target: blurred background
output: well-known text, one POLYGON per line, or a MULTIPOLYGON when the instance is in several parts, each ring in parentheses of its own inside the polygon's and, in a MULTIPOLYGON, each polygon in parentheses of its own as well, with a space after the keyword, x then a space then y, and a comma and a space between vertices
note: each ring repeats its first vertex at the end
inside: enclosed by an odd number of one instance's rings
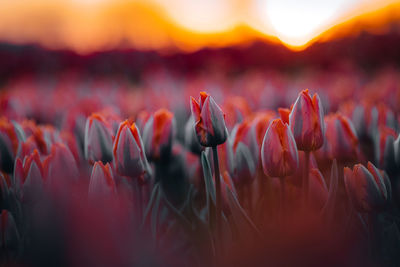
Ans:
POLYGON ((145 71, 157 67, 164 67, 171 71, 184 72, 213 71, 217 69, 225 74, 237 74, 256 68, 292 71, 311 66, 321 68, 355 65, 366 71, 373 71, 383 66, 398 66, 400 55, 399 44, 400 2, 388 0, 332 0, 328 1, 306 0, 212 0, 34 0, 2 0, 0 11, 0 79, 2 84, 21 75, 52 75, 65 71, 84 72, 90 75, 120 75, 136 83, 145 71))

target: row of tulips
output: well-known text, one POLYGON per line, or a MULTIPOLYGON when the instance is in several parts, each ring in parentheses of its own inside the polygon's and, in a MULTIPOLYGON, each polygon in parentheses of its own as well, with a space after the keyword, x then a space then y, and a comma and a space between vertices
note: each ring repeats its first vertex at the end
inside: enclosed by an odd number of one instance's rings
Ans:
POLYGON ((97 264, 136 265, 144 264, 184 266, 191 262, 200 266, 207 264, 240 264, 244 261, 279 263, 306 265, 326 263, 328 256, 340 265, 398 263, 398 255, 391 250, 400 246, 398 219, 400 156, 400 137, 395 112, 383 104, 376 106, 367 103, 342 105, 339 112, 325 115, 319 96, 304 89, 290 108, 251 112, 244 99, 237 97, 230 104, 232 112, 225 114, 210 94, 201 91, 199 100, 190 98, 191 117, 187 118, 163 108, 149 114, 146 110, 136 113, 135 119, 122 120, 118 107, 106 108, 93 102, 80 103, 79 110, 64 111, 64 123, 39 124, 31 120, 21 120, 14 113, 12 94, 3 96, 2 101, 5 116, 0 119, 1 215, 1 258, 8 262, 23 264, 55 264, 59 261, 77 265, 97 264), (299 249, 290 260, 286 256, 293 245, 299 249), (39 247, 52 247, 55 256, 51 257, 39 247), (227 118, 235 117, 233 125, 227 118))

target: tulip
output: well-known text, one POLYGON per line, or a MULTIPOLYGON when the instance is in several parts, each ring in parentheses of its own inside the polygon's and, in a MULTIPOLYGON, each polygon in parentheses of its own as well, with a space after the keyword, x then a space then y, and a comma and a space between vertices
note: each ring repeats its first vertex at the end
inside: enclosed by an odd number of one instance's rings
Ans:
POLYGON ((111 168, 108 163, 104 165, 102 161, 98 161, 94 163, 94 164, 90 178, 89 189, 89 198, 103 197, 112 195, 116 193, 116 187, 111 168))
POLYGON ((253 181, 256 169, 255 163, 249 148, 244 144, 241 141, 237 146, 234 158, 234 173, 233 178, 237 185, 238 184, 249 184, 253 181))
POLYGON ((50 155, 46 158, 44 163, 47 169, 47 179, 49 184, 53 186, 57 186, 60 188, 64 187, 68 183, 73 182, 77 182, 79 178, 79 173, 77 164, 74 157, 72 153, 67 146, 61 143, 56 143, 52 145, 50 155))
POLYGON ((114 143, 113 149, 114 161, 116 168, 116 170, 120 175, 133 178, 140 178, 141 181, 144 182, 144 175, 146 171, 147 162, 141 137, 139 131, 134 123, 131 123, 126 120, 120 124, 114 143))
POLYGON ((298 155, 296 143, 288 125, 283 123, 281 119, 275 119, 270 124, 266 132, 263 142, 261 150, 262 165, 265 174, 274 177, 285 177, 293 174, 298 167, 298 155))
POLYGON ((17 135, 12 124, 8 120, 4 118, 0 118, 0 171, 4 171, 6 173, 12 173, 13 167, 14 158, 16 154, 18 146, 18 140, 17 135))
POLYGON ((360 164, 354 165, 353 170, 347 167, 344 168, 344 180, 347 194, 357 211, 362 212, 367 212, 378 211, 382 209, 388 200, 388 194, 384 179, 382 178, 381 174, 372 163, 368 162, 367 168, 360 164))
POLYGON ((288 125, 280 119, 275 119, 270 124, 266 132, 261 149, 261 156, 264 173, 272 177, 280 177, 281 187, 281 215, 283 218, 285 211, 285 177, 293 174, 298 169, 298 153, 295 140, 288 125))
POLYGON ((217 236, 219 240, 221 239, 222 229, 222 216, 221 212, 222 208, 221 203, 221 186, 219 166, 217 145, 220 145, 226 142, 228 136, 225 121, 225 116, 219 106, 215 102, 211 96, 204 92, 200 92, 200 101, 198 103, 192 96, 191 101, 191 111, 195 121, 195 129, 199 141, 202 146, 212 147, 213 152, 216 198, 216 222, 217 236))
POLYGON ((196 135, 195 126, 194 120, 192 116, 188 119, 188 120, 185 126, 185 132, 184 137, 185 145, 191 152, 195 154, 200 155, 204 148, 199 142, 199 141, 196 135))
POLYGON ((16 185, 16 190, 19 195, 26 201, 30 201, 39 194, 43 188, 43 185, 46 179, 47 173, 47 167, 45 163, 41 161, 40 156, 36 148, 31 155, 25 157, 24 162, 20 158, 16 158, 14 172, 14 177, 16 185))
POLYGON ((146 154, 148 158, 154 161, 162 159, 168 159, 171 154, 173 139, 174 138, 175 126, 174 115, 166 109, 161 109, 154 113, 154 114, 147 122, 144 129, 144 142, 146 154))
POLYGON ((351 121, 346 117, 340 114, 335 114, 326 116, 326 132, 327 142, 323 145, 326 146, 331 159, 336 158, 340 162, 348 162, 355 161, 358 157, 358 139, 353 125, 351 121))
POLYGON ((384 169, 391 175, 395 173, 396 171, 395 147, 396 132, 391 128, 384 126, 380 126, 374 140, 375 142, 375 161, 380 168, 384 169))
POLYGON ((102 161, 103 163, 112 162, 112 135, 110 127, 107 124, 104 118, 99 114, 95 113, 87 118, 85 129, 84 146, 84 150, 85 158, 92 164, 97 161, 102 161))
POLYGON ((278 110, 280 117, 284 123, 285 123, 289 124, 289 118, 291 111, 290 109, 284 108, 278 108, 278 110))
POLYGON ((293 106, 292 110, 289 116, 289 124, 298 148, 299 150, 308 151, 313 151, 318 149, 322 146, 324 142, 325 126, 322 106, 318 95, 316 94, 311 98, 307 89, 301 92, 293 106))
POLYGON ((197 102, 192 96, 191 101, 191 111, 195 121, 195 128, 198 139, 201 145, 208 147, 213 147, 222 144, 226 141, 227 137, 227 131, 225 123, 225 116, 219 106, 215 103, 214 99, 205 92, 201 92, 199 102, 197 102))
POLYGON ((306 152, 304 173, 303 175, 304 199, 307 203, 308 195, 309 156, 310 158, 309 152, 319 149, 324 144, 325 127, 323 111, 319 96, 316 94, 311 98, 307 89, 301 92, 293 105, 292 110, 289 116, 289 123, 298 149, 306 152))

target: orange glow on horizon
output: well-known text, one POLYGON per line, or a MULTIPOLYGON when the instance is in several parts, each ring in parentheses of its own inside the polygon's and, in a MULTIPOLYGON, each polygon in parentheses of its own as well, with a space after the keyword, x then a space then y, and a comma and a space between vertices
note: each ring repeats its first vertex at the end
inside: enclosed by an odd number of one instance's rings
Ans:
MULTIPOLYGON (((251 7, 239 0, 232 1, 219 1, 218 9, 223 10, 229 7, 228 11, 220 14, 218 10, 210 14, 210 21, 203 23, 206 19, 203 13, 211 12, 207 6, 203 7, 187 7, 171 12, 173 6, 180 6, 182 0, 171 0, 171 6, 167 6, 160 0, 143 1, 135 0, 124 1, 94 0, 79 1, 51 0, 19 1, 5 0, 0 11, 0 41, 16 44, 28 44, 35 43, 50 49, 70 49, 82 54, 122 48, 132 48, 140 50, 156 50, 162 52, 178 51, 191 52, 205 47, 216 48, 239 45, 246 45, 258 40, 270 42, 277 44, 281 43, 293 50, 303 50, 313 43, 320 41, 327 41, 345 36, 354 35, 365 30, 372 33, 387 32, 389 24, 400 22, 400 1, 389 1, 365 2, 346 12, 328 24, 319 26, 311 32, 305 33, 297 39, 282 36, 272 24, 263 22, 253 16, 251 7), (190 16, 190 12, 194 12, 199 8, 202 12, 194 17, 190 16)), ((205 3, 214 3, 208 0, 205 3)))

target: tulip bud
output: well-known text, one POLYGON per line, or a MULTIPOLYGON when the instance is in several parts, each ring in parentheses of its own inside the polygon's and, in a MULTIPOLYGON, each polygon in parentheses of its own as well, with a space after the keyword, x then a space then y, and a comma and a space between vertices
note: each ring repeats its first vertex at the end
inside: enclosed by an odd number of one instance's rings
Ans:
POLYGON ((16 185, 16 192, 22 197, 24 201, 30 201, 37 197, 42 192, 44 181, 45 183, 47 169, 44 163, 40 159, 39 152, 35 149, 31 155, 26 156, 23 163, 20 158, 16 159, 14 171, 14 177, 16 185))
POLYGON ((350 120, 346 117, 340 114, 335 114, 326 116, 326 136, 327 140, 326 142, 327 149, 331 159, 336 158, 338 161, 343 162, 355 161, 358 157, 358 139, 353 125, 350 120))
POLYGON ((44 163, 45 167, 47 170, 47 180, 50 185, 55 185, 62 186, 69 182, 77 182, 79 178, 79 173, 77 164, 73 155, 67 146, 61 143, 56 143, 52 145, 50 156, 49 154, 44 163))
POLYGON ((375 156, 376 156, 375 160, 377 164, 380 168, 385 169, 389 174, 393 174, 396 168, 395 151, 395 147, 394 145, 396 137, 396 132, 391 128, 384 126, 380 126, 375 139, 375 156))
POLYGON ((3 118, 0 118, 0 171, 4 171, 6 173, 12 173, 13 169, 13 164, 15 155, 17 151, 18 145, 18 139, 15 131, 13 125, 3 118))
POLYGON ((280 117, 284 123, 285 123, 289 124, 289 118, 291 111, 290 109, 284 108, 278 108, 278 110, 280 117))
POLYGON ((196 135, 195 127, 195 123, 193 117, 191 116, 188 120, 185 126, 185 133, 184 137, 185 141, 185 145, 192 153, 200 155, 204 148, 199 142, 199 141, 196 135))
POLYGON ((315 93, 312 99, 307 89, 302 91, 294 104, 289 117, 290 127, 299 150, 308 151, 313 151, 318 149, 324 144, 325 127, 323 111, 319 96, 315 93))
POLYGON ((227 137, 227 131, 225 123, 225 116, 219 106, 215 103, 214 99, 205 92, 200 92, 200 100, 198 103, 192 96, 191 101, 191 111, 195 121, 195 128, 197 136, 199 141, 202 146, 213 147, 222 144, 226 141, 227 137))
POLYGON ((298 160, 298 155, 296 143, 288 125, 283 123, 281 119, 275 119, 270 124, 266 132, 261 150, 262 165, 265 174, 274 177, 283 177, 291 175, 297 170, 299 161, 298 160))
POLYGON ((170 157, 174 135, 175 130, 175 126, 174 115, 166 109, 161 109, 154 113, 154 114, 147 122, 144 129, 144 141, 146 154, 149 159, 155 161, 161 159, 166 159, 170 157))
POLYGON ((116 188, 115 183, 110 165, 108 163, 105 165, 100 161, 94 163, 90 179, 89 188, 89 198, 103 197, 112 195, 116 193, 116 188))
POLYGON ((144 181, 144 173, 146 172, 147 160, 144 152, 142 140, 139 131, 135 125, 135 123, 131 124, 126 120, 120 124, 114 143, 113 149, 114 161, 116 167, 116 171, 121 175, 133 178, 140 178, 144 181))
POLYGON ((241 141, 237 146, 234 158, 234 173, 233 178, 236 184, 246 184, 250 183, 254 180, 254 176, 256 169, 255 163, 249 148, 244 144, 241 141))
POLYGON ((384 180, 383 180, 381 175, 374 165, 368 161, 368 169, 363 166, 364 165, 358 164, 354 165, 353 170, 347 167, 344 168, 344 180, 347 193, 351 201, 356 209, 360 212, 367 212, 378 211, 384 206, 388 199, 388 196, 384 180))
POLYGON ((87 119, 85 129, 84 145, 84 150, 85 158, 92 164, 96 161, 102 161, 103 163, 112 162, 112 135, 111 130, 102 116, 98 114, 94 113, 87 119))

